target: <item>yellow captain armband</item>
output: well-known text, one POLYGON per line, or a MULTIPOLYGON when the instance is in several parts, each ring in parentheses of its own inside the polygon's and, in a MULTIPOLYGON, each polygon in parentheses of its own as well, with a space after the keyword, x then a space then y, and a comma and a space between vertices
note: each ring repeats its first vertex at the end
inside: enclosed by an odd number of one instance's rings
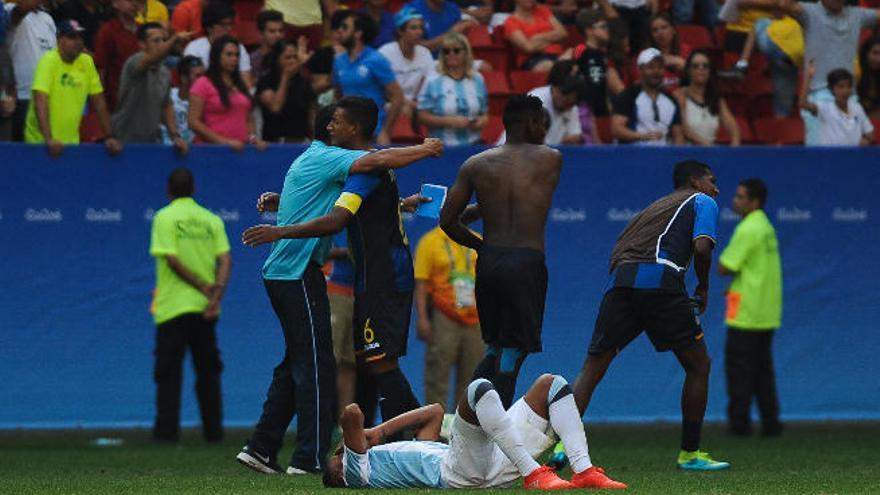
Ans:
POLYGON ((343 192, 337 200, 335 204, 336 207, 340 207, 350 211, 353 215, 356 214, 363 201, 359 195, 353 193, 347 192, 343 192))

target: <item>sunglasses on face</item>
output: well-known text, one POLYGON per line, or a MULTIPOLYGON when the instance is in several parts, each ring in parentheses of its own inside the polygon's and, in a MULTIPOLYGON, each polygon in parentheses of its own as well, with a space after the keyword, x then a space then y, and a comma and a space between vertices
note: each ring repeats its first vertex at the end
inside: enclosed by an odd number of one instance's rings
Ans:
POLYGON ((457 47, 453 48, 443 48, 441 52, 445 55, 454 54, 460 54, 463 50, 462 48, 457 47))

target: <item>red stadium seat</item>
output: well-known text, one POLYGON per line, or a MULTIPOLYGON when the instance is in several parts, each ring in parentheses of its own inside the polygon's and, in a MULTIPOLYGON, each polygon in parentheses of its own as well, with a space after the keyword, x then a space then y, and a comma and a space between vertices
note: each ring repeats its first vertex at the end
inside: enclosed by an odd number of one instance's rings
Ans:
POLYGON ((472 47, 471 48, 492 46, 494 43, 491 35, 488 30, 487 26, 481 25, 477 25, 470 28, 467 32, 467 38, 472 47))
POLYGON ((514 93, 521 94, 527 93, 530 90, 547 84, 547 73, 530 71, 511 71, 510 73, 511 87, 514 93))
POLYGON ((763 94, 759 95, 753 96, 747 98, 747 115, 752 121, 760 119, 774 117, 776 116, 774 109, 773 98, 773 94, 763 94))
POLYGON ((104 136, 97 113, 90 108, 89 112, 82 118, 79 131, 80 131, 80 141, 83 143, 93 143, 103 138, 104 136))
POLYGON ((501 46, 493 45, 489 45, 485 46, 478 46, 473 48, 474 59, 483 60, 489 63, 494 71, 499 71, 505 74, 509 66, 510 54, 507 49, 501 46))
MULTIPOLYGON (((744 144, 755 143, 755 138, 752 132, 749 122, 743 117, 736 117, 736 122, 740 132, 741 143, 744 144)), ((723 126, 720 126, 716 136, 716 142, 719 144, 729 144, 731 141, 731 137, 723 126)))
POLYGON ((490 115, 501 115, 508 99, 511 93, 510 87, 505 73, 498 71, 481 71, 481 75, 483 76, 489 98, 489 111, 490 115))
POLYGON ((871 119, 871 122, 874 128, 874 144, 880 144, 880 119, 871 119))
POLYGON ((424 139, 427 130, 420 126, 419 133, 413 130, 413 124, 411 120, 408 116, 401 115, 397 120, 394 125, 389 136, 392 142, 397 143, 406 144, 421 143, 424 139))
POLYGON ((257 25, 255 21, 236 21, 234 29, 241 44, 245 45, 245 47, 252 48, 260 44, 260 34, 257 25))
POLYGON ((503 94, 505 95, 510 93, 510 88, 505 73, 495 70, 497 71, 481 71, 480 73, 484 80, 488 94, 503 94))
POLYGON ((256 20, 258 14, 263 8, 264 4, 263 0, 235 0, 233 4, 236 14, 236 18, 240 20, 256 20))
POLYGON ((585 43, 585 37, 575 25, 567 25, 565 27, 568 33, 568 37, 564 45, 568 47, 575 47, 580 44, 585 43))
POLYGON ((680 24, 680 25, 675 26, 681 41, 691 46, 691 48, 711 48, 715 46, 710 31, 705 27, 701 25, 680 24))
POLYGON ((611 129, 611 117, 595 117, 596 126, 598 131, 599 137, 602 144, 610 144, 614 142, 614 140, 611 129))
POLYGON ((755 138, 759 143, 782 145, 787 145, 804 144, 805 130, 803 121, 799 118, 785 118, 781 119, 773 118, 765 118, 754 121, 755 138))
POLYGON ((488 123, 481 133, 481 139, 486 144, 492 145, 496 144, 503 131, 503 124, 500 116, 490 114, 488 123))

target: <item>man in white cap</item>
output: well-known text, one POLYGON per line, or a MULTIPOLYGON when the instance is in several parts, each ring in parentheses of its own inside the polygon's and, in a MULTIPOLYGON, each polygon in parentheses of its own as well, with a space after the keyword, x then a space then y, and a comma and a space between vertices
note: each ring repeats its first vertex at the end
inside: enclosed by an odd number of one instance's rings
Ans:
POLYGON ((637 59, 637 63, 640 74, 640 82, 627 88, 612 100, 613 115, 612 120, 612 133, 619 144, 664 145, 684 145, 684 139, 678 105, 673 97, 660 89, 663 80, 664 70, 663 54, 657 49, 652 47, 641 51, 637 59))

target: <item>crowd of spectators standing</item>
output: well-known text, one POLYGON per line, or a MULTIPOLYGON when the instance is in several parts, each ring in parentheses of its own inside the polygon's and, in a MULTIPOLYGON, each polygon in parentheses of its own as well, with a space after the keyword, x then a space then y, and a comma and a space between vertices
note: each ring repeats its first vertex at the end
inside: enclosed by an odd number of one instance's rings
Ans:
POLYGON ((125 143, 166 143, 184 154, 193 143, 223 144, 239 152, 250 144, 260 151, 269 143, 303 143, 315 135, 310 126, 316 110, 347 94, 372 98, 381 109, 375 139, 378 144, 415 142, 428 135, 451 145, 504 142, 500 114, 509 95, 528 92, 542 99, 548 118, 547 144, 733 145, 755 144, 864 145, 872 143, 880 114, 880 37, 876 30, 879 0, 820 0, 816 3, 787 0, 639 0, 151 0, 15 0, 0 8, 0 140, 43 144, 54 157, 79 142, 103 142, 110 153, 120 153, 125 143))

